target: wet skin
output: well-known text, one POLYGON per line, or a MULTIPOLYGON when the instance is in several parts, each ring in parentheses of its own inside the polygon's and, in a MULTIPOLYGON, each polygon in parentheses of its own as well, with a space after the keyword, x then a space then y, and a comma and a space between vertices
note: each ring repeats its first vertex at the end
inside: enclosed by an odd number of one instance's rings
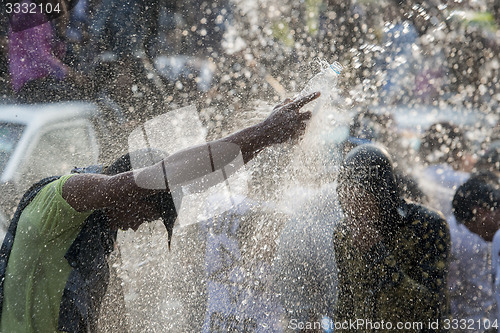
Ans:
POLYGON ((110 226, 114 231, 119 229, 124 230, 132 229, 136 232, 141 224, 154 221, 160 219, 160 215, 152 202, 147 202, 143 200, 138 200, 135 202, 129 202, 124 204, 112 206, 106 209, 105 208, 105 213, 109 220, 110 226))
POLYGON ((486 208, 478 207, 475 210, 475 214, 472 221, 464 223, 467 228, 472 232, 475 233, 481 237, 486 241, 491 242, 495 233, 500 227, 500 209, 498 208, 491 210, 486 208))
MULTIPOLYGON (((159 170, 171 169, 170 175, 188 174, 200 162, 196 158, 201 152, 206 150, 206 144, 185 149, 171 155, 155 165, 138 170, 125 172, 112 176, 100 174, 78 174, 68 179, 63 186, 62 195, 71 207, 79 212, 103 209, 111 222, 112 229, 137 229, 142 223, 155 220, 160 217, 154 205, 144 200, 160 190, 141 187, 136 182, 136 178, 156 177, 159 170)), ((304 132, 307 122, 311 116, 311 112, 300 112, 303 106, 320 96, 319 92, 302 97, 298 97, 292 100, 288 99, 281 104, 275 107, 267 119, 260 123, 249 127, 218 140, 212 141, 210 145, 217 146, 224 142, 239 146, 245 164, 266 147, 299 138, 304 132)), ((201 177, 214 171, 208 168, 204 173, 195 175, 201 177)), ((167 184, 169 180, 163 179, 162 184, 167 184)), ((170 192, 169 187, 161 189, 170 192)), ((165 177, 165 173, 161 174, 165 177)))

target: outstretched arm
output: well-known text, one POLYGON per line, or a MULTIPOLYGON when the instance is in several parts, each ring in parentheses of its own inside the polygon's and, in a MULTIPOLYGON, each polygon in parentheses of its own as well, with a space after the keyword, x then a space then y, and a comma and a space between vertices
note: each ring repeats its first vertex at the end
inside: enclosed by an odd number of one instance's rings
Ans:
POLYGON ((208 175, 229 165, 240 156, 245 164, 266 147, 299 137, 305 130, 307 121, 311 116, 311 112, 299 112, 304 105, 318 97, 320 93, 314 93, 304 97, 288 100, 274 108, 270 116, 259 124, 249 127, 218 140, 186 149, 173 154, 153 166, 112 176, 89 174, 76 175, 67 180, 63 188, 63 198, 77 211, 93 210, 118 205, 122 205, 151 195, 159 191, 169 191, 172 185, 181 185, 208 175))

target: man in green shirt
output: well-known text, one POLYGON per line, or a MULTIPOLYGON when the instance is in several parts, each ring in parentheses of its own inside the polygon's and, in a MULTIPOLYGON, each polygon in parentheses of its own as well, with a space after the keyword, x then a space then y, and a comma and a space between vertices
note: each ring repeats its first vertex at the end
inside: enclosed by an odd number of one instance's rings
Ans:
POLYGON ((86 332, 95 330, 95 322, 102 296, 105 292, 109 276, 106 259, 113 248, 113 242, 117 229, 137 229, 142 223, 155 220, 162 217, 170 234, 172 224, 164 221, 176 215, 170 192, 171 186, 199 179, 225 167, 240 153, 245 164, 265 147, 299 137, 312 113, 299 111, 305 104, 318 97, 319 92, 308 96, 286 101, 276 107, 268 118, 262 122, 221 139, 202 145, 186 149, 162 159, 155 158, 158 163, 142 169, 124 172, 131 169, 130 155, 124 156, 100 174, 85 173, 56 177, 34 187, 22 199, 0 252, 0 272, 5 278, 3 282, 3 301, 0 328, 1 332, 86 332))
POLYGON ((68 179, 77 175, 66 175, 46 185, 23 211, 16 233, 15 242, 9 260, 6 277, 4 284, 4 302, 1 321, 1 332, 53 332, 57 328, 59 309, 62 293, 71 269, 71 267, 64 257, 66 252, 79 233, 85 221, 92 211, 78 212, 68 204, 62 195, 64 186, 68 179))

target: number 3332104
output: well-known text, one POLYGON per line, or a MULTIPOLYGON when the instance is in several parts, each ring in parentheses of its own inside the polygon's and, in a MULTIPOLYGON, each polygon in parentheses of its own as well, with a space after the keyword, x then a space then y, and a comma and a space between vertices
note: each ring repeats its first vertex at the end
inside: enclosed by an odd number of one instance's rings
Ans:
POLYGON ((49 2, 43 3, 28 3, 25 2, 21 3, 6 3, 5 8, 7 15, 12 13, 17 14, 21 13, 26 14, 30 14, 45 13, 43 14, 60 13, 62 10, 60 4, 58 3, 53 4, 49 2))

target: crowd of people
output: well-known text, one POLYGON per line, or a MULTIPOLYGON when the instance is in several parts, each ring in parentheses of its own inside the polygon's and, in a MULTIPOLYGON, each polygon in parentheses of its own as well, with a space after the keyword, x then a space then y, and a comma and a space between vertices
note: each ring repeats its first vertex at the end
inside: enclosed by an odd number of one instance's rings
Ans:
MULTIPOLYGON (((277 196, 271 199, 256 195, 240 198, 199 224, 200 241, 205 247, 205 256, 200 260, 206 274, 191 282, 204 288, 204 307, 194 330, 209 332, 284 332, 288 331, 343 332, 407 331, 412 332, 500 332, 500 209, 500 119, 487 133, 487 139, 474 146, 463 127, 448 121, 434 123, 422 132, 416 154, 408 154, 402 146, 392 113, 379 113, 367 107, 354 116, 347 136, 337 145, 341 158, 325 185, 304 192, 308 199, 288 198, 287 211, 277 196)), ((141 151, 134 157, 150 162, 133 171, 130 154, 121 157, 108 167, 77 168, 73 173, 41 180, 22 197, 0 251, 0 332, 97 332, 98 318, 109 281, 108 258, 115 248, 117 229, 138 229, 141 225, 161 218, 167 230, 169 248, 177 213, 173 197, 174 186, 224 173, 238 156, 257 169, 268 148, 275 145, 286 151, 303 136, 312 113, 300 111, 320 94, 283 100, 265 120, 219 139, 169 155, 155 151, 141 151)), ((61 14, 50 19, 40 12, 0 14, 0 71, 1 93, 17 103, 57 102, 63 100, 87 100, 101 103, 127 121, 140 121, 166 109, 167 100, 163 95, 170 83, 155 70, 154 58, 163 52, 183 52, 212 57, 222 54, 222 35, 232 12, 228 3, 197 3, 201 11, 191 11, 187 5, 159 0, 151 4, 144 1, 61 1, 61 14), (177 20, 206 26, 186 39, 178 35, 177 20), (174 46, 168 38, 183 42, 174 46)), ((386 62, 411 57, 408 46, 433 29, 434 20, 411 14, 406 22, 393 5, 383 43, 392 47, 386 62), (405 35, 394 43, 395 35, 405 35)), ((416 81, 428 88, 416 92, 424 100, 431 100, 441 92, 420 81, 438 82, 444 73, 429 68, 413 83, 402 82, 414 64, 409 61, 398 67, 380 63, 387 77, 381 87, 381 96, 392 102, 416 81)), ((338 27, 347 14, 346 28, 334 30, 339 40, 348 40, 348 31, 364 31, 355 4, 329 1, 324 15, 319 17, 320 36, 328 36, 328 27, 338 27)), ((477 102, 486 93, 471 93, 470 99, 477 102)), ((352 38, 343 47, 353 47, 360 42, 352 38)), ((262 189, 266 180, 254 179, 255 186, 262 189)), ((39 3, 34 0, 22 0, 21 4, 39 3)))
MULTIPOLYGON (((193 99, 204 68, 192 70, 182 81, 161 74, 155 61, 162 56, 194 56, 210 60, 217 69, 213 83, 217 91, 207 95, 206 99, 227 106, 224 92, 231 97, 231 105, 246 97, 259 96, 274 97, 294 87, 305 63, 310 63, 314 57, 340 58, 353 69, 345 76, 352 86, 364 85, 365 98, 375 99, 379 104, 414 101, 432 103, 439 98, 457 96, 462 103, 477 106, 495 102, 496 65, 493 56, 498 50, 495 33, 498 10, 489 1, 436 6, 431 2, 414 6, 396 1, 385 2, 327 1, 312 5, 284 1, 280 13, 284 18, 271 12, 271 19, 260 22, 240 8, 238 3, 225 0, 210 3, 196 0, 185 2, 158 0, 151 4, 138 0, 124 2, 108 0, 60 1, 60 13, 47 21, 46 13, 2 12, 0 16, 0 67, 1 93, 22 102, 51 101, 65 99, 97 99, 104 94, 111 97, 129 117, 137 117, 137 111, 129 113, 129 107, 144 112, 148 107, 161 108, 165 102, 160 95, 193 99), (123 96, 114 96, 111 87, 119 86, 128 93, 123 96), (262 30, 270 29, 269 36, 259 36, 255 25, 262 25, 262 30), (225 75, 241 80, 236 91, 225 75), (294 41, 298 52, 291 54, 287 48, 294 41), (26 24, 25 20, 42 24, 26 24), (467 15, 458 15, 462 9, 467 15)), ((279 10, 266 3, 262 10, 279 10)), ((36 4, 37 0, 26 0, 23 5, 36 4)))
MULTIPOLYGON (((172 56, 176 55, 206 57, 216 57, 221 51, 222 37, 231 18, 231 7, 223 1, 212 4, 195 1, 187 3, 160 0, 150 3, 143 1, 96 1, 92 0, 72 1, 53 1, 48 7, 45 2, 27 0, 13 3, 20 5, 6 8, 0 14, 0 93, 4 99, 18 103, 43 103, 70 100, 84 100, 102 103, 101 107, 105 109, 118 108, 121 116, 128 120, 154 114, 166 108, 166 103, 173 99, 167 97, 178 90, 187 91, 196 89, 197 77, 204 79, 198 68, 189 73, 190 77, 177 78, 185 86, 181 89, 174 89, 177 82, 161 74, 154 62, 162 55, 172 56), (196 11, 190 10, 192 6, 202 8, 196 11)), ((183 69, 173 68, 177 72, 183 69)))

